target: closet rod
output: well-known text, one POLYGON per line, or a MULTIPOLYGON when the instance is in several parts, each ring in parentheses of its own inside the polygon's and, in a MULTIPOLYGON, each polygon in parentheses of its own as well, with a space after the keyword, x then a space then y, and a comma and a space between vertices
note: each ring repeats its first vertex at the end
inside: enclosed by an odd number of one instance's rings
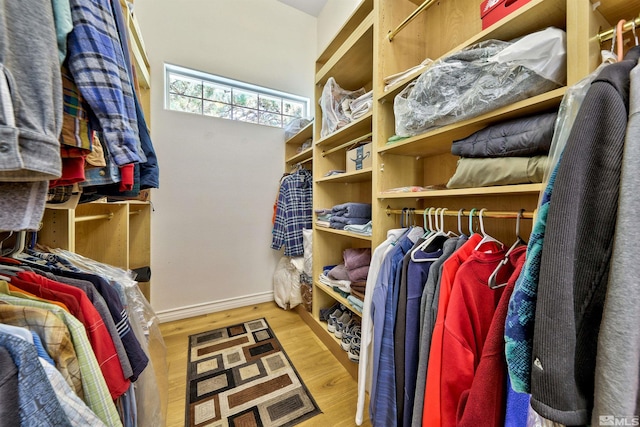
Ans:
MULTIPOLYGON (((484 211, 482 215, 484 219, 485 217, 509 219, 511 218, 516 219, 518 216, 519 212, 513 211, 484 211)), ((429 208, 422 210, 415 210, 411 211, 387 208, 386 211, 387 216, 393 214, 397 214, 397 215, 409 213, 413 214, 422 215, 426 212, 428 213, 429 208)), ((444 212, 444 216, 458 217, 458 210, 454 209, 448 209, 444 212)), ((521 217, 524 219, 533 219, 536 212, 524 212, 521 217)), ((463 216, 469 216, 472 212, 468 210, 463 210, 460 215, 463 216)), ((479 216, 480 211, 479 209, 474 212, 474 216, 479 216)), ((432 215, 436 215, 435 209, 442 209, 440 208, 432 208, 432 215)))
MULTIPOLYGON (((599 43, 603 43, 605 41, 612 39, 614 32, 614 27, 606 31, 598 32, 597 36, 599 43)), ((638 26, 638 31, 640 31, 640 15, 632 21, 627 21, 623 26, 623 31, 626 32, 632 30, 634 23, 637 28, 638 26)))
POLYGON ((111 220, 114 216, 115 215, 111 212, 107 214, 90 215, 77 217, 73 220, 76 222, 81 222, 97 220, 102 219, 106 219, 111 220))
POLYGON ((322 152, 322 156, 324 157, 327 155, 340 150, 344 148, 348 147, 364 140, 372 136, 371 132, 347 142, 336 147, 322 152))
POLYGON ((396 35, 408 24, 419 14, 425 10, 435 2, 435 0, 426 0, 401 23, 394 30, 389 32, 387 36, 390 43, 396 35))

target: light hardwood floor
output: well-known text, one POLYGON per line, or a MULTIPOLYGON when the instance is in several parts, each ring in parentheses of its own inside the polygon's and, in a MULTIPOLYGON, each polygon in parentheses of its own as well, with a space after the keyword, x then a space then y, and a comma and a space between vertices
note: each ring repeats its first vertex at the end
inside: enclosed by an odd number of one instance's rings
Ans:
MULTIPOLYGON (((184 422, 188 336, 193 334, 263 317, 267 320, 319 407, 322 413, 300 424, 301 427, 322 426, 354 426, 357 391, 357 383, 316 336, 296 312, 283 310, 271 302, 161 324, 160 328, 166 345, 169 387, 168 394, 167 427, 182 427, 184 422)), ((371 426, 367 417, 362 426, 371 426)))

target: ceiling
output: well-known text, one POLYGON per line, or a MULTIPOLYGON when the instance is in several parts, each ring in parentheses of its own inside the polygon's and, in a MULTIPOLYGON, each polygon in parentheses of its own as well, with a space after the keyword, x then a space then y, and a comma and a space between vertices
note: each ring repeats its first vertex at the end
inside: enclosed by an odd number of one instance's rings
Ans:
POLYGON ((327 2, 327 0, 277 0, 282 3, 286 4, 299 10, 312 16, 317 17, 327 2))

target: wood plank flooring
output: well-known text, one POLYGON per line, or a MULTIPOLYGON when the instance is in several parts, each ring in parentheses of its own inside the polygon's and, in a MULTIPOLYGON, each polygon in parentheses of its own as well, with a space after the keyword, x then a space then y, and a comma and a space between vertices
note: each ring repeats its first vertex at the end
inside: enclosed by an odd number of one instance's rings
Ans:
MULTIPOLYGON (((355 426, 355 413, 357 397, 357 383, 312 331, 296 312, 283 310, 274 303, 269 302, 177 321, 160 324, 167 351, 168 379, 169 383, 167 419, 166 427, 182 427, 184 422, 188 336, 193 334, 263 317, 267 320, 322 412, 322 413, 300 424, 301 427, 324 426, 355 426)), ((367 417, 362 426, 371 426, 367 417)))

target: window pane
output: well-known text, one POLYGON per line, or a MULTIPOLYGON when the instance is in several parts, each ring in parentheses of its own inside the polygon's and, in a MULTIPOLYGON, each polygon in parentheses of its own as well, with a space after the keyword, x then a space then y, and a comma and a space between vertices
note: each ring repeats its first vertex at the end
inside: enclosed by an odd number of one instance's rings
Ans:
POLYGON ((294 101, 286 100, 284 102, 284 109, 283 114, 297 117, 301 117, 305 114, 305 110, 306 104, 294 101))
POLYGON ((202 100, 178 95, 170 94, 169 107, 171 110, 188 112, 193 113, 202 114, 202 100))
POLYGON ((233 98, 234 96, 233 104, 238 106, 252 108, 257 108, 258 102, 258 97, 257 93, 235 89, 233 98))
POLYGON ((283 116, 283 127, 287 126, 290 122, 297 118, 298 117, 288 116, 283 116))
POLYGON ((260 95, 259 100, 259 109, 262 110, 277 113, 281 113, 282 99, 277 97, 272 97, 264 95, 260 95))
POLYGON ((204 98, 214 101, 218 101, 229 104, 231 103, 231 88, 227 86, 212 84, 205 81, 203 91, 204 98))
POLYGON ((280 114, 260 112, 260 117, 259 124, 268 125, 268 126, 277 127, 282 127, 282 117, 280 114))
POLYGON ((198 97, 202 97, 202 81, 188 78, 183 76, 178 76, 170 73, 170 93, 198 97))
POLYGON ((246 108, 234 107, 233 110, 233 119, 240 121, 254 123, 258 123, 258 111, 256 110, 246 108))
POLYGON ((203 106, 203 114, 206 115, 215 117, 231 119, 231 112, 232 108, 231 105, 219 102, 204 101, 203 106))

